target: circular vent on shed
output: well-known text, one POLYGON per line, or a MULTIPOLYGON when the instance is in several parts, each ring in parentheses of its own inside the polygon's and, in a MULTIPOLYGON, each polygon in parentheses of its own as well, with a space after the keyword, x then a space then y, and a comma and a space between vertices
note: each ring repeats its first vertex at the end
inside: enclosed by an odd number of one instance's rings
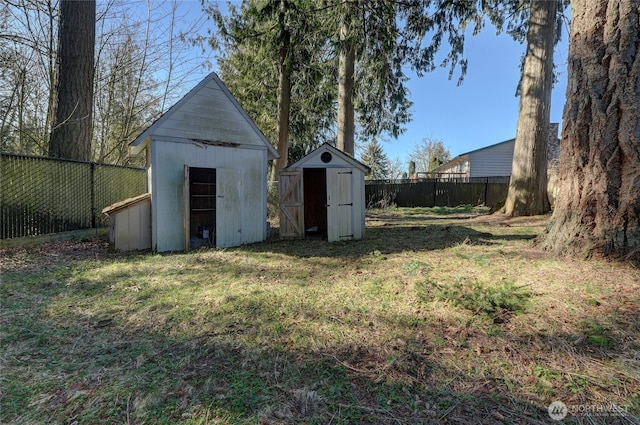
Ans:
POLYGON ((321 161, 324 163, 329 163, 332 159, 332 154, 329 152, 325 152, 321 154, 321 161))

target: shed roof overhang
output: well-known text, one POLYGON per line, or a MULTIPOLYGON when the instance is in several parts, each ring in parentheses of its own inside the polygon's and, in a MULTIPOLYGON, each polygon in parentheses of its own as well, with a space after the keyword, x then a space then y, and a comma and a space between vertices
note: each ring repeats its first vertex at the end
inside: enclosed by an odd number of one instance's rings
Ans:
POLYGON ((243 144, 213 140, 209 140, 186 138, 163 136, 154 137, 152 136, 145 137, 138 145, 130 144, 129 149, 132 156, 138 155, 153 141, 177 143, 189 143, 200 147, 211 146, 218 146, 223 147, 244 149, 261 150, 268 150, 268 160, 275 159, 271 155, 271 151, 264 146, 260 145, 243 144))
POLYGON ((129 144, 129 152, 130 156, 135 157, 141 154, 147 147, 151 141, 151 137, 147 135, 147 136, 143 138, 139 137, 136 139, 135 143, 133 142, 129 144))
POLYGON ((110 215, 116 212, 132 206, 137 204, 151 199, 151 193, 146 193, 132 198, 128 198, 122 201, 120 201, 103 208, 102 213, 110 215))

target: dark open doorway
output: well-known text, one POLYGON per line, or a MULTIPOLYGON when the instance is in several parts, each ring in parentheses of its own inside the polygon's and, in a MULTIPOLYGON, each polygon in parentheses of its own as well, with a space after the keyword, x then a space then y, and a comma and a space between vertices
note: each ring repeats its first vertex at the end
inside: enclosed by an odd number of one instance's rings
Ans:
POLYGON ((316 237, 327 238, 327 197, 326 174, 326 169, 322 168, 315 169, 309 168, 303 169, 304 193, 304 217, 305 235, 311 237, 316 237))
POLYGON ((190 247, 211 246, 215 246, 216 212, 216 170, 209 168, 190 168, 189 173, 189 203, 190 207, 189 234, 189 241, 190 247))

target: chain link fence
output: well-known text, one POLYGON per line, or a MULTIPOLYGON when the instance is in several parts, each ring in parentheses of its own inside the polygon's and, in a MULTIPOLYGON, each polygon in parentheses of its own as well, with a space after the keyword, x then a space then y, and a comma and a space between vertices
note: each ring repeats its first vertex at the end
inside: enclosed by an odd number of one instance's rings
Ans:
POLYGON ((0 239, 7 239, 103 227, 108 225, 108 218, 101 214, 102 208, 115 202, 148 192, 146 169, 76 161, 1 153, 0 158, 0 239))

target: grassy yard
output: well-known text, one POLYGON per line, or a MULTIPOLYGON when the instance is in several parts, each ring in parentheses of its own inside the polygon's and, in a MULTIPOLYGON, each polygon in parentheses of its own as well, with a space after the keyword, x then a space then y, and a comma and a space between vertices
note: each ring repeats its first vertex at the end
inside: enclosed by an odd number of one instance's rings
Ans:
POLYGON ((0 423, 17 424, 478 424, 553 424, 546 407, 558 399, 569 407, 568 423, 640 423, 640 269, 600 260, 585 261, 557 258, 534 248, 532 239, 544 229, 546 218, 507 219, 470 208, 452 209, 388 209, 369 212, 364 240, 330 244, 321 240, 273 241, 232 249, 199 251, 186 254, 126 254, 109 252, 103 239, 0 250, 0 423), (585 415, 585 409, 610 409, 618 406, 620 415, 585 415))

